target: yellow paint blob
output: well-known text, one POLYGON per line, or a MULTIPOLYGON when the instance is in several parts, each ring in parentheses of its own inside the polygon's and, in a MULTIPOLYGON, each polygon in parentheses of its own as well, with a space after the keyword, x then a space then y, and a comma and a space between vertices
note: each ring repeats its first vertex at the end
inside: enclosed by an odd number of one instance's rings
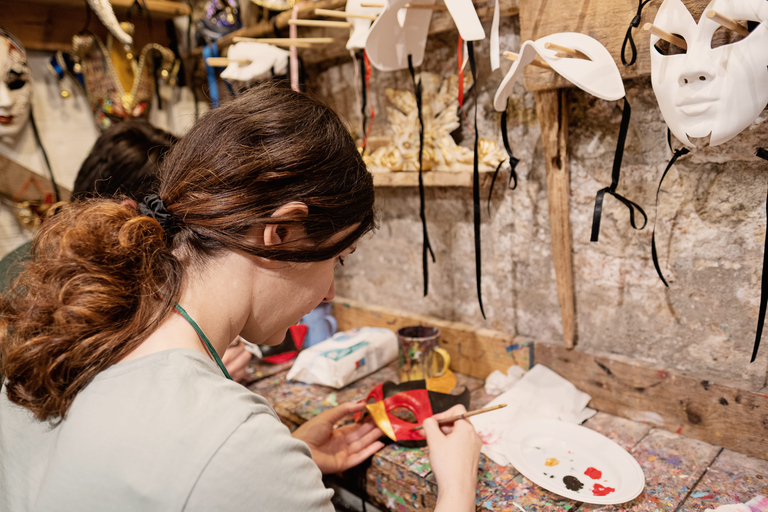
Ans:
POLYGON ((546 458, 545 464, 546 466, 551 467, 558 465, 560 462, 558 459, 554 458, 548 458, 547 460, 546 458))

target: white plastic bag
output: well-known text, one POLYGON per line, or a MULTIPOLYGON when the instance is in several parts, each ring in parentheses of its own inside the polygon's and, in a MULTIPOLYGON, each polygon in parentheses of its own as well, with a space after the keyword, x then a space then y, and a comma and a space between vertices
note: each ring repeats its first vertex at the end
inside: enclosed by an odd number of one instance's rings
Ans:
POLYGON ((286 378, 310 384, 321 384, 339 389, 387 365, 397 357, 398 347, 396 334, 389 329, 368 327, 338 333, 326 340, 301 351, 286 378))

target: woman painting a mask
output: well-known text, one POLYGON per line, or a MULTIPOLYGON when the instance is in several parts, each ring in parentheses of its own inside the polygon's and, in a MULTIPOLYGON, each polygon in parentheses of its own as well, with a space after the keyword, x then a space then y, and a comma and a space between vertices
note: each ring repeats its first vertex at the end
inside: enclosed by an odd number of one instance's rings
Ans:
MULTIPOLYGON (((321 473, 336 473, 361 462, 382 447, 379 430, 367 422, 334 428, 337 422, 360 410, 364 404, 344 404, 318 415, 291 434, 264 399, 227 379, 219 356, 237 335, 262 344, 280 344, 287 329, 317 305, 334 297, 334 267, 352 255, 360 237, 375 227, 373 181, 343 124, 332 111, 303 94, 267 84, 205 115, 165 158, 158 194, 133 207, 126 201, 97 199, 71 204, 42 227, 34 242, 34 259, 14 284, 17 292, 0 299, 0 314, 7 324, 0 339, 3 382, 0 403, 0 510, 240 511, 333 511, 330 495, 321 482, 321 473)), ((440 429, 433 417, 424 423, 439 491, 436 511, 474 511, 476 472, 481 444, 470 423, 460 419, 450 431, 440 429)), ((456 407, 440 416, 457 414, 456 407)))
POLYGON ((29 118, 32 87, 30 80, 30 70, 28 65, 24 48, 11 33, 0 27, 0 73, 2 77, 0 84, 0 142, 7 145, 13 145, 29 118))

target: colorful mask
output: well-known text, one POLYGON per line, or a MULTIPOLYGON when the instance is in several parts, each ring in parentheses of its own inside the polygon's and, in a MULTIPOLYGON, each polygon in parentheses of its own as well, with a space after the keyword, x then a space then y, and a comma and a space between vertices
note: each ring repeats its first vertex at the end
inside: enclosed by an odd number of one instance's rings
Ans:
POLYGON ((421 426, 424 420, 438 413, 443 412, 458 404, 469 408, 470 392, 466 387, 460 395, 448 394, 456 384, 455 375, 449 370, 446 374, 438 378, 404 382, 398 385, 388 380, 372 390, 366 399, 366 408, 354 418, 359 421, 369 414, 376 424, 387 437, 403 446, 412 447, 424 446, 427 442, 422 430, 413 430, 416 426, 421 426), (398 410, 405 410, 415 418, 415 422, 403 419, 394 414, 398 410))
POLYGON ((5 142, 12 142, 19 134, 29 118, 32 92, 31 75, 24 48, 14 36, 0 26, 0 73, 2 77, 0 84, 0 138, 5 142))
POLYGON ((651 81, 664 119, 673 134, 686 146, 694 146, 690 139, 710 136, 709 145, 714 146, 727 141, 749 126, 768 104, 768 54, 765 50, 768 45, 768 3, 764 0, 712 0, 697 24, 681 0, 664 0, 653 23, 659 28, 685 39, 687 49, 675 47, 653 35, 651 37, 651 81), (711 9, 746 25, 760 24, 742 39, 713 48, 713 35, 722 26, 705 15, 711 9))
POLYGON ((301 349, 308 330, 306 325, 299 324, 290 327, 283 341, 278 345, 273 346, 263 345, 259 345, 264 360, 274 364, 281 364, 289 361, 295 358, 301 349))

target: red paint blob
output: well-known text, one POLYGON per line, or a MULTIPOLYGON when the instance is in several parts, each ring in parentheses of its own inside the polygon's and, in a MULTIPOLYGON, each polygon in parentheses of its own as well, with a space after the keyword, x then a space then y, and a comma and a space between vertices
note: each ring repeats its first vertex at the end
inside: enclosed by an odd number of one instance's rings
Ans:
POLYGON ((601 471, 595 468, 591 467, 590 467, 583 473, 587 476, 595 480, 596 480, 600 479, 602 475, 601 471))
POLYGON ((615 491, 615 489, 610 487, 605 487, 598 483, 595 483, 592 492, 594 496, 605 496, 615 491))

